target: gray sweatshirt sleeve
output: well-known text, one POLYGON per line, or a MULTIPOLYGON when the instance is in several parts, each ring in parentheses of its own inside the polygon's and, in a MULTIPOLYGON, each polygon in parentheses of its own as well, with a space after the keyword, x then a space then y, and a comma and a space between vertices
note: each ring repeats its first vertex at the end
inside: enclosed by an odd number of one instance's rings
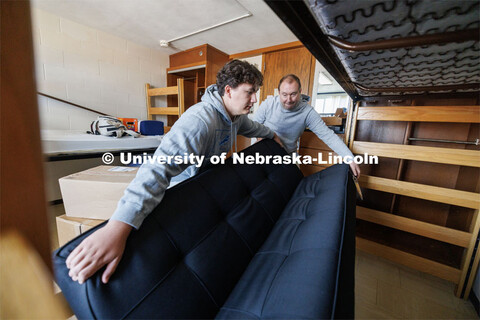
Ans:
POLYGON ((266 116, 267 100, 264 100, 255 112, 253 116, 253 120, 259 123, 264 124, 266 120, 266 116))
POLYGON ((258 122, 250 120, 247 116, 242 116, 239 125, 238 134, 251 138, 253 137, 264 138, 268 138, 272 139, 274 136, 274 132, 269 128, 258 122))
MULTIPOLYGON (((132 226, 137 229, 141 226, 142 222, 161 201, 168 186, 171 178, 183 172, 189 165, 188 163, 177 164, 173 161, 170 163, 160 164, 156 162, 152 163, 144 163, 140 168, 136 176, 126 189, 123 196, 120 200, 114 213, 111 219, 121 221, 132 226)), ((201 155, 205 155, 205 149, 208 144, 208 128, 204 121, 194 115, 180 118, 174 125, 169 133, 165 135, 160 145, 155 152, 156 159, 162 156, 173 156, 177 155, 182 156, 192 154, 201 155)))
POLYGON ((331 149, 339 155, 343 157, 348 156, 353 156, 352 152, 348 148, 342 140, 330 129, 327 126, 321 118, 321 117, 312 107, 306 119, 307 123, 306 124, 309 129, 316 134, 318 138, 325 142, 331 149))

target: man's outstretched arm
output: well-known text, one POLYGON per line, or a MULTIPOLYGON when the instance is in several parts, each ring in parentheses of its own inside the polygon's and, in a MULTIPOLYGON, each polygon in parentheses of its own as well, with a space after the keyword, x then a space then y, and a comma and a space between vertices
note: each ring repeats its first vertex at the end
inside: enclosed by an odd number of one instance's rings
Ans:
MULTIPOLYGON (((102 228, 96 231, 83 240, 72 252, 67 258, 66 263, 72 281, 84 282, 101 268, 107 266, 102 276, 102 282, 107 283, 114 272, 123 255, 127 239, 133 227, 138 229, 146 217, 161 201, 172 177, 178 175, 188 167, 189 163, 177 164, 165 164, 145 163, 140 168, 135 178, 127 188, 124 195, 118 204, 117 209, 108 223, 102 228)), ((205 154, 208 126, 194 116, 189 117, 184 115, 174 126, 155 152, 155 156, 193 154, 205 154)))
POLYGON ((96 231, 86 238, 71 252, 66 261, 67 268, 70 270, 69 275, 73 281, 78 281, 81 285, 98 270, 105 266, 106 268, 102 275, 102 282, 107 283, 117 267, 122 257, 127 239, 131 231, 132 227, 125 223, 115 220, 110 220, 105 226, 96 231))

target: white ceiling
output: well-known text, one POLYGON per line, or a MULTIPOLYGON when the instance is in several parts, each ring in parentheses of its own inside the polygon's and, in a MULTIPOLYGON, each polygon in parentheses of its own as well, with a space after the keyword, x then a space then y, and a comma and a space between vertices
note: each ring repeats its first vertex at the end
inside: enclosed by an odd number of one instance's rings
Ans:
POLYGON ((118 36, 145 46, 151 47, 169 54, 207 43, 228 54, 232 54, 294 41, 298 40, 268 6, 262 0, 32 0, 32 6, 77 22, 118 36), (178 50, 160 47, 159 40, 170 40, 220 23, 243 15, 250 12, 254 15, 174 42, 172 46, 178 50))

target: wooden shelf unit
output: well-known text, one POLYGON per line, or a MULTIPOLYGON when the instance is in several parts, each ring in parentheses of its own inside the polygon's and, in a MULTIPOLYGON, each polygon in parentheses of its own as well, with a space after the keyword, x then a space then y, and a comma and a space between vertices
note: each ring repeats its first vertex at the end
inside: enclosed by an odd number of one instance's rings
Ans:
MULTIPOLYGON (((383 207, 391 207, 390 210, 377 210, 357 204, 357 219, 398 231, 396 240, 401 240, 403 232, 424 237, 428 241, 438 241, 462 249, 461 261, 457 267, 455 262, 443 263, 427 258, 428 252, 417 254, 388 245, 383 241, 368 239, 375 236, 368 233, 368 226, 361 225, 363 234, 357 233, 357 247, 362 250, 453 282, 457 285, 456 296, 467 298, 477 269, 479 259, 474 250, 480 227, 479 211, 480 203, 478 172, 480 165, 480 149, 475 146, 463 147, 440 146, 408 145, 411 132, 419 132, 432 134, 435 124, 442 123, 454 126, 471 126, 463 131, 471 138, 478 134, 478 125, 480 121, 480 106, 396 106, 362 107, 357 105, 350 127, 349 146, 354 154, 366 154, 380 156, 380 161, 386 161, 397 166, 397 173, 391 173, 381 169, 377 170, 376 174, 389 176, 386 177, 363 174, 359 180, 365 194, 372 190, 371 197, 376 197, 369 205, 383 202, 383 207), (456 181, 444 181, 449 187, 433 185, 423 176, 413 176, 417 181, 406 181, 404 173, 407 162, 414 163, 434 175, 439 173, 434 166, 448 167, 454 165, 456 174, 449 176, 456 181), (404 131, 405 136, 392 143, 377 142, 382 139, 378 132, 388 132, 388 128, 377 123, 376 127, 379 131, 363 134, 362 141, 356 140, 361 121, 391 122, 393 128, 404 131), (398 206, 399 199, 408 200, 410 205, 421 200, 428 210, 416 214, 401 212, 407 206, 398 206), (459 183, 463 167, 470 171, 470 187, 466 188, 466 183, 459 183), (459 226, 466 226, 468 230, 462 230, 448 225, 453 208, 459 226), (445 208, 443 224, 426 220, 440 221, 440 211, 436 215, 435 208, 445 208), (384 201, 380 200, 378 192, 382 192, 381 196, 390 194, 390 200, 384 201), (414 126, 423 123, 424 127, 415 131, 414 126), (388 206, 388 201, 392 201, 392 206, 388 206), (471 264, 473 256, 476 260, 471 264), (401 128, 402 123, 408 124, 401 128)), ((373 123, 369 122, 368 126, 373 127, 373 123)), ((410 165, 410 172, 415 172, 410 165)), ((443 135, 448 134, 442 129, 443 135)))
MULTIPOLYGON (((191 106, 199 102, 207 87, 212 84, 216 84, 216 74, 225 63, 229 61, 228 55, 221 51, 207 44, 206 44, 174 54, 170 55, 170 66, 167 70, 167 85, 173 86, 179 78, 184 80, 184 97, 185 111, 191 106)), ((176 97, 172 96, 167 98, 167 103, 168 107, 177 105, 176 97)), ((168 115, 168 125, 171 126, 179 118, 175 115, 168 115)))

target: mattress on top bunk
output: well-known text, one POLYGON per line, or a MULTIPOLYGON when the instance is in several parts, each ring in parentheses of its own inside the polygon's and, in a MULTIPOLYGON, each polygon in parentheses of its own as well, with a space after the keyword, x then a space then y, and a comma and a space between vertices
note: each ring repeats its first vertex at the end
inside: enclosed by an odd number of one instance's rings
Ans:
POLYGON ((156 148, 160 143, 163 136, 141 136, 137 138, 130 136, 126 136, 119 138, 88 134, 84 131, 76 130, 41 130, 41 135, 43 154, 47 154, 77 152, 86 152, 104 150, 122 150, 145 149, 156 148))

